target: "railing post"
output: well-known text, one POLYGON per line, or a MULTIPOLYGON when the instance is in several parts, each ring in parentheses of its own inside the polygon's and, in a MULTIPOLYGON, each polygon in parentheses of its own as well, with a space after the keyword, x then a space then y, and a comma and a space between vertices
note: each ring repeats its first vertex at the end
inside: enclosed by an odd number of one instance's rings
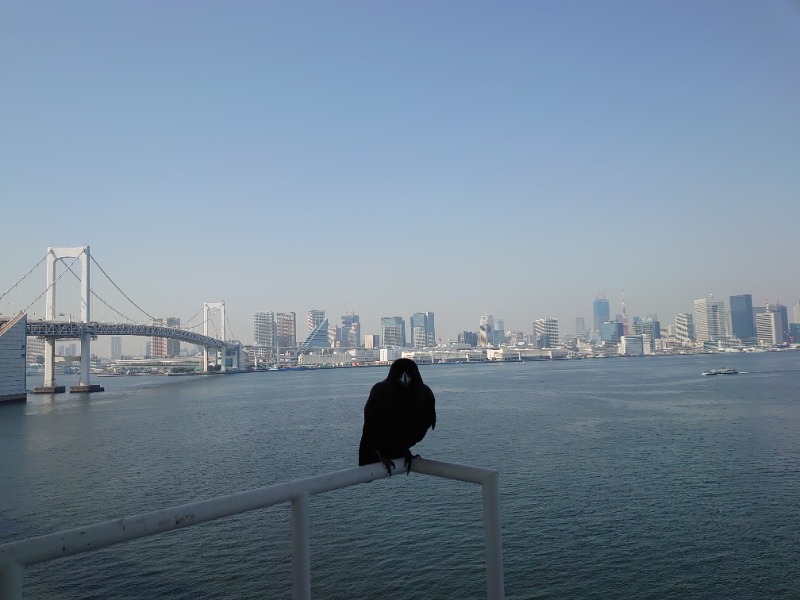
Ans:
POLYGON ((496 472, 482 482, 485 536, 486 544, 487 596, 488 600, 504 600, 504 581, 502 551, 501 528, 499 501, 499 476, 496 472))
POLYGON ((0 597, 4 600, 22 600, 23 590, 24 566, 18 563, 8 562, 0 564, 0 597))
POLYGON ((309 493, 305 492, 292 499, 291 518, 292 522, 292 532, 293 600, 310 600, 311 596, 309 521, 309 493))

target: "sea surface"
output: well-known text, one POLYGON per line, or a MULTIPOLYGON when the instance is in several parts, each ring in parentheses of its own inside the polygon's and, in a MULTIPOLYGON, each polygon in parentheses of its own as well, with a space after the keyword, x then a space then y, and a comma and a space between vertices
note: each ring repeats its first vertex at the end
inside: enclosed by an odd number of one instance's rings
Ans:
MULTIPOLYGON (((800 598, 800 353, 781 352, 495 364, 452 364, 420 367, 437 398, 437 428, 413 450, 428 458, 499 470, 506 596, 511 599, 546 598, 800 598), (703 370, 730 366, 740 374, 701 377, 703 370)), ((355 466, 365 400, 372 384, 387 375, 386 367, 187 377, 126 377, 95 379, 107 389, 97 394, 30 395, 27 404, 0 406, 0 542, 16 540, 355 466)), ((412 473, 311 497, 312 594, 319 599, 382 598, 456 599, 486 597, 481 487, 412 473)), ((290 504, 285 504, 26 569, 25 598, 291 598, 290 504)), ((57 379, 68 386, 74 375, 57 379)))

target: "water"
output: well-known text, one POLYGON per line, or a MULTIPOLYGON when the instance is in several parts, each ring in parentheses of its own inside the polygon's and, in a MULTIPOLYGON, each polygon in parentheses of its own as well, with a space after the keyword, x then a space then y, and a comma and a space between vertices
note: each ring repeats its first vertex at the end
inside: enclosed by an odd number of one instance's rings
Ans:
MULTIPOLYGON (((438 425, 415 450, 429 458, 499 469, 507 598, 800 598, 800 357, 799 353, 767 353, 488 365, 422 366, 422 374, 437 396, 438 425), (701 377, 703 369, 736 366, 740 375, 701 377)), ((191 378, 137 377, 98 380, 108 391, 93 395, 30 396, 27 405, 0 406, 0 540, 11 541, 357 465, 363 404, 371 384, 386 375, 385 367, 191 378)), ((312 590, 315 598, 485 598, 484 554, 480 487, 412 473, 311 498, 312 590)), ((290 510, 287 504, 26 569, 27 598, 291 598, 290 510)))

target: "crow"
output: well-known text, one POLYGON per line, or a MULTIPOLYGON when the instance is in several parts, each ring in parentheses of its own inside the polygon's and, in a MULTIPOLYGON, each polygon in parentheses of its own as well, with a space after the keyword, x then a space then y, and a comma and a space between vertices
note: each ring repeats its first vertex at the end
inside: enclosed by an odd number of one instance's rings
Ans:
POLYGON ((381 462, 390 474, 394 464, 392 459, 403 457, 407 462, 407 473, 410 472, 413 456, 410 451, 411 447, 423 439, 428 429, 434 429, 436 424, 435 399, 432 390, 424 384, 416 363, 409 359, 402 358, 393 362, 386 379, 377 383, 372 387, 364 409, 364 424, 359 449, 359 465, 363 465, 381 462))

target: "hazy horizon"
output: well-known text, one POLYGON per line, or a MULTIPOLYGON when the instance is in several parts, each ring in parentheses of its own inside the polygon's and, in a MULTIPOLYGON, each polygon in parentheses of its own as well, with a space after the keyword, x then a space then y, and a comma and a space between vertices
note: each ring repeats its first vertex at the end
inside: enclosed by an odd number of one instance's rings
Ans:
MULTIPOLYGON (((613 315, 620 312, 623 289, 629 318, 655 313, 668 326, 676 313, 690 312, 695 298, 752 293, 754 306, 778 299, 790 308, 800 297, 796 268, 800 251, 800 5, 788 0, 757 3, 734 1, 687 2, 381 3, 134 2, 6 3, 0 7, 0 119, 0 193, 3 224, 0 294, 6 291, 52 247, 91 245, 91 253, 120 287, 152 316, 190 318, 207 302, 224 300, 231 331, 241 341, 252 341, 255 311, 297 312, 299 342, 304 336, 306 310, 323 308, 333 324, 350 311, 360 315, 363 334, 380 333, 380 317, 433 311, 443 341, 476 327, 485 312, 504 320, 505 329, 529 332, 535 318, 557 317, 562 331, 573 331, 576 316, 592 324, 592 300, 604 291, 613 315)), ((0 312, 16 309, 14 293, 0 301, 0 312)), ((66 292, 59 309, 71 311, 66 292)))

